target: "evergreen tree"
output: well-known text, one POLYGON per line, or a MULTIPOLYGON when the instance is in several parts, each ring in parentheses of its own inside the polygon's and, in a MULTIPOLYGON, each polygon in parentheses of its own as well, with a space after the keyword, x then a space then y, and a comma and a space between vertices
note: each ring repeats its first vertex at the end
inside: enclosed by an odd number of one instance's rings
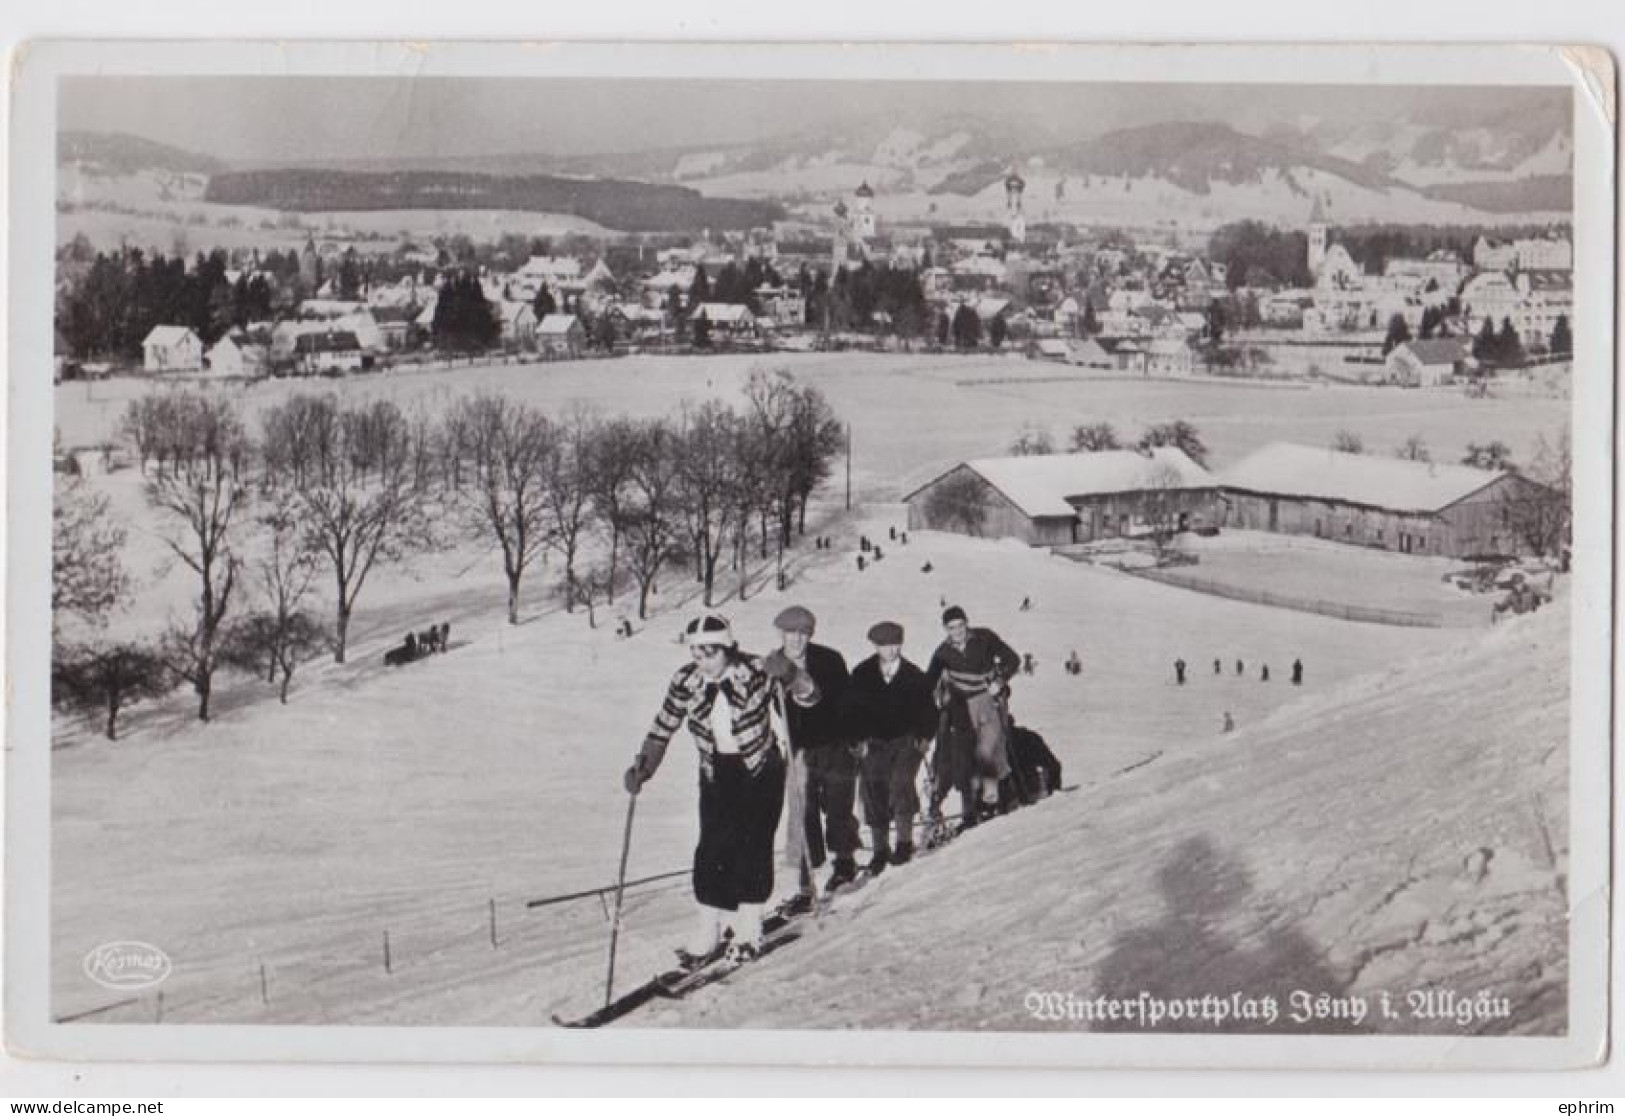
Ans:
POLYGON ((1504 363, 1513 364, 1521 363, 1524 357, 1524 353, 1521 338, 1508 317, 1505 317, 1496 340, 1497 359, 1504 363))
POLYGON ((1396 313, 1391 316, 1389 321, 1382 351, 1385 357, 1396 348, 1412 340, 1408 325, 1402 314, 1396 313))
POLYGON ((1472 345, 1472 356, 1480 362, 1493 362, 1497 359, 1498 341, 1492 319, 1486 315, 1472 345))
POLYGON ((1086 298, 1084 311, 1081 321, 1082 332, 1087 336, 1097 336, 1102 332, 1103 328, 1094 309, 1093 303, 1086 298))
POLYGON ((1554 325, 1550 340, 1550 352, 1555 355, 1571 355, 1573 351, 1573 341, 1570 324, 1566 315, 1560 315, 1554 325))
POLYGON ((547 316, 558 312, 557 304, 545 281, 539 288, 533 302, 533 309, 539 322, 547 316))
POLYGON ((692 308, 696 308, 704 303, 712 300, 712 294, 710 280, 703 265, 696 265, 694 278, 687 296, 687 304, 692 308))
POLYGON ((982 335, 982 327, 979 315, 969 304, 962 303, 955 312, 952 323, 952 329, 955 347, 961 349, 974 349, 980 346, 982 335))

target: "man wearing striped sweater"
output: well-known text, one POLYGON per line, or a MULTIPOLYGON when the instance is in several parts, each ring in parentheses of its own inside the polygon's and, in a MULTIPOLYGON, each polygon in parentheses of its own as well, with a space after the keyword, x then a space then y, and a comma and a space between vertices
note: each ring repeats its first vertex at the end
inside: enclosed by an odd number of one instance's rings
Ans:
POLYGON ((945 694, 956 720, 969 724, 975 735, 975 773, 971 783, 975 801, 964 804, 968 822, 974 819, 977 805, 985 814, 998 806, 1000 782, 1009 774, 1006 713, 1004 699, 1010 679, 1020 670, 1020 656, 989 628, 970 628, 965 611, 957 605, 947 608, 942 615, 946 638, 933 655, 927 670, 927 679, 936 694, 945 694))

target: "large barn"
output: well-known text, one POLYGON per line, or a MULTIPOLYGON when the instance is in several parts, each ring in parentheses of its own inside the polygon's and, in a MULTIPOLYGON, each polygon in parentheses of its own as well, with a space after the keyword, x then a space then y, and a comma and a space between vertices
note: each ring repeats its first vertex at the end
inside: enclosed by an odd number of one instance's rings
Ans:
POLYGON ((1146 454, 1129 450, 980 459, 959 464, 906 496, 910 529, 934 529, 994 538, 1014 537, 1036 546, 1060 546, 1108 537, 1147 534, 1159 529, 1188 530, 1214 520, 1217 483, 1213 476, 1177 448, 1163 447, 1146 454))
POLYGON ((1518 530, 1519 506, 1553 498, 1551 490, 1511 472, 1350 453, 1288 443, 1273 443, 1254 452, 1221 475, 1222 527, 1306 535, 1403 552, 1454 557, 1527 553, 1531 549, 1518 530))

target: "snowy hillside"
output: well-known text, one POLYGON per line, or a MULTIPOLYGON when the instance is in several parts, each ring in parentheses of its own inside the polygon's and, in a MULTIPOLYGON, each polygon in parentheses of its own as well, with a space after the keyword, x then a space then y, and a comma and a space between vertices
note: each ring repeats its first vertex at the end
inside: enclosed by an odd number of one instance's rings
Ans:
MULTIPOLYGON (((882 538, 901 510, 886 506, 835 528, 836 550, 797 549, 789 593, 762 588, 724 605, 749 648, 765 648, 773 614, 793 599, 820 614, 820 638, 857 658, 867 625, 887 615, 908 627, 910 655, 923 659, 934 641, 941 598, 955 599, 1040 663, 1016 690, 1016 716, 1045 734, 1081 789, 988 828, 858 894, 800 943, 742 979, 643 1023, 1025 1027, 1016 990, 1046 983, 1181 979, 1187 958, 1223 955, 1209 977, 1265 983, 1326 973, 1360 988, 1446 980, 1466 990, 1481 970, 1527 982, 1518 1027, 1553 1029, 1563 973, 1522 963, 1561 954, 1542 935, 1560 934, 1566 676, 1560 615, 1485 632, 1388 630, 1206 597, 1057 559, 1021 546, 921 533, 861 575, 852 563, 858 531, 882 538), (1175 688, 1169 664, 1175 656, 1277 663, 1275 682, 1203 674, 1175 688), (1306 660, 1308 686, 1297 690, 1282 680, 1293 656, 1306 660), (1072 648, 1085 664, 1078 679, 1057 669, 1072 648), (1218 733, 1227 709, 1241 731, 1218 733)), ((213 725, 193 723, 184 698, 138 715, 119 744, 70 735, 53 757, 53 1009, 62 1016, 106 1007, 113 998, 84 979, 79 961, 100 942, 132 938, 157 944, 175 960, 163 1007, 167 1021, 539 1024, 600 995, 606 930, 600 902, 590 898, 526 912, 525 900, 599 886, 612 878, 625 801, 618 779, 683 652, 672 636, 697 606, 680 576, 666 582, 659 616, 629 641, 548 606, 507 627, 495 578, 480 569, 380 584, 350 667, 310 667, 287 708, 250 683, 234 685, 213 725), (452 616, 452 651, 395 672, 378 664, 384 633, 452 616), (391 972, 382 967, 383 933, 390 932, 391 972)), ((641 800, 630 868, 633 878, 683 869, 695 834, 692 751, 681 741, 641 800)), ((631 892, 621 959, 623 982, 664 963, 690 916, 681 878, 631 892)), ((133 1023, 155 1017, 151 994, 92 1018, 133 1023)))
MULTIPOLYGON (((670 1014, 683 1025, 877 1028, 1134 1029, 1045 1017, 1030 992, 1119 997, 1277 996, 1281 1021, 1159 1027, 1164 1030, 1333 1031, 1446 1034, 1560 1032, 1566 1014, 1566 907, 1566 625, 1550 613, 1500 629, 1472 651, 1426 656, 1304 696, 1232 736, 1200 741, 1189 752, 1116 776, 1097 774, 1083 789, 974 833, 914 869, 883 878, 797 943, 724 991, 701 995, 670 1014), (1294 992, 1393 1000, 1395 1015, 1303 1026, 1290 1019, 1294 992), (1419 989, 1448 990, 1467 1000, 1485 991, 1511 1005, 1506 1019, 1431 1018, 1444 1001, 1409 997, 1419 989)), ((1201 671, 1195 687, 1167 700, 1198 701, 1201 671)))

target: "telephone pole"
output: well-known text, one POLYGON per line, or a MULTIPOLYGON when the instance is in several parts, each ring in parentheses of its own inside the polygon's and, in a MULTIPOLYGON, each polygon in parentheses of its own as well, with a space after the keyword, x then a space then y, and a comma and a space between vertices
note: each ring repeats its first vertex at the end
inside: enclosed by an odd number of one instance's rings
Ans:
POLYGON ((852 437, 852 431, 850 422, 846 425, 845 480, 845 510, 850 511, 852 506, 851 485, 852 437))

